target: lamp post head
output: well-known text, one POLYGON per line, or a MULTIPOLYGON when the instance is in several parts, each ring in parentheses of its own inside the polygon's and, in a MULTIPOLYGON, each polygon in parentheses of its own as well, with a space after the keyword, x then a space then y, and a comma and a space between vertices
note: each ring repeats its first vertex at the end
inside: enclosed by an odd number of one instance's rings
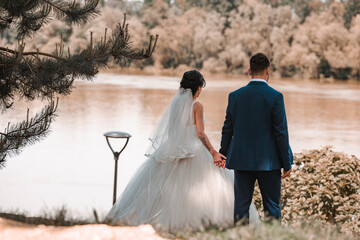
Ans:
POLYGON ((129 133, 117 131, 110 131, 112 132, 108 132, 104 133, 104 136, 107 138, 129 138, 132 136, 129 133))
POLYGON ((104 133, 105 138, 106 136, 106 140, 107 142, 109 147, 113 153, 114 157, 114 158, 117 162, 119 156, 123 150, 124 150, 128 143, 129 139, 132 136, 129 133, 117 131, 110 131, 112 132, 108 132, 104 133), (118 152, 114 151, 109 141, 109 138, 113 138, 126 139, 126 142, 123 148, 118 152))

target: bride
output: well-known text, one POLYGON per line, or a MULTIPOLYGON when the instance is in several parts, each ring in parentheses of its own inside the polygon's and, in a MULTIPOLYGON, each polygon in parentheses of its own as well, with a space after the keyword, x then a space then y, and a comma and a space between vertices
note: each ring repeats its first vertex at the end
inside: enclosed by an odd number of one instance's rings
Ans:
MULTIPOLYGON (((216 152, 204 131, 203 107, 197 99, 206 83, 200 72, 193 70, 184 73, 179 89, 171 103, 167 108, 157 128, 150 139, 151 145, 145 154, 148 158, 138 170, 114 205, 106 216, 105 222, 114 225, 131 225, 150 224, 160 230, 171 232, 200 230, 212 226, 225 228, 233 225, 234 194, 233 185, 233 173, 228 170, 216 167, 212 160, 224 157, 220 153, 216 152)), ((250 210, 250 222, 258 222, 258 215, 255 207, 252 203, 250 210)), ((216 165, 223 167, 220 163, 216 165)))

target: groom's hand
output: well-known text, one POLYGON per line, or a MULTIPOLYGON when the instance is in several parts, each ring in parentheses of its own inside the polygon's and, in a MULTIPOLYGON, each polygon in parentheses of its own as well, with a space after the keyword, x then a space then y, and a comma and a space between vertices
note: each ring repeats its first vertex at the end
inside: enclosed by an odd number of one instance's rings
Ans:
POLYGON ((225 170, 226 161, 227 160, 223 159, 222 162, 219 167, 224 168, 225 170))
POLYGON ((289 176, 292 170, 290 167, 290 170, 286 171, 283 169, 283 173, 282 178, 283 179, 289 176))
POLYGON ((216 152, 213 156, 214 164, 218 166, 219 167, 225 168, 226 157, 222 154, 218 152, 216 152))

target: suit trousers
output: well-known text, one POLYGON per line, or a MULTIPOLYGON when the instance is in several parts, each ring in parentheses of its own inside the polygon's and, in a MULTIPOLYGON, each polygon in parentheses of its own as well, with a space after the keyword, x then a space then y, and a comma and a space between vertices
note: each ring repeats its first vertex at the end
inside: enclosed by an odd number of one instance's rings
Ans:
POLYGON ((280 170, 266 171, 242 171, 234 170, 235 177, 234 178, 234 191, 235 195, 234 208, 234 223, 235 223, 244 218, 247 222, 249 215, 249 208, 253 198, 254 186, 257 179, 262 197, 264 210, 266 216, 275 218, 276 219, 280 219, 281 215, 280 205, 281 185, 281 170, 280 170))

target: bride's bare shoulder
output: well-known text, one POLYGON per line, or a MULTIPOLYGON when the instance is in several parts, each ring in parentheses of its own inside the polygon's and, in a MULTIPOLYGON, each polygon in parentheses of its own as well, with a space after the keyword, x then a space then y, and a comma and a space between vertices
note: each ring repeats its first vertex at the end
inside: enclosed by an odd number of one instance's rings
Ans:
POLYGON ((201 102, 197 101, 194 103, 194 110, 196 111, 200 110, 201 112, 203 109, 203 104, 202 106, 201 102))

